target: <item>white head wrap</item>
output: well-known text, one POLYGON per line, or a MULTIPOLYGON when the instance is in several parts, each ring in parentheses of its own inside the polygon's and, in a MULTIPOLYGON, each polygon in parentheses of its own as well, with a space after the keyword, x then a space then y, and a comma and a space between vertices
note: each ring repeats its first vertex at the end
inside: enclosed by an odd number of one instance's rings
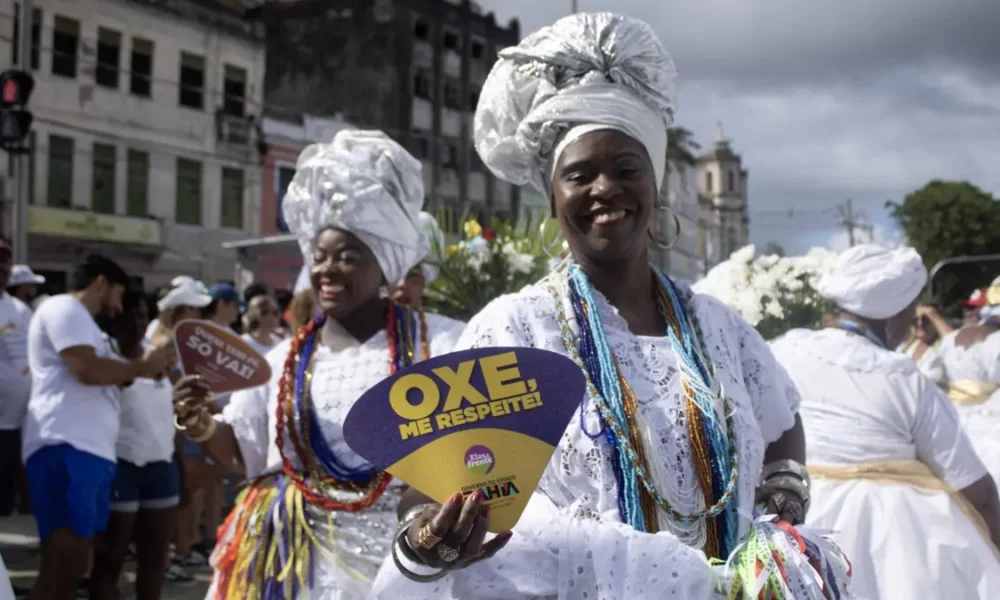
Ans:
POLYGON ((644 144, 655 171, 658 188, 665 173, 667 130, 673 120, 676 72, 672 61, 648 23, 612 13, 582 13, 566 17, 524 38, 518 46, 503 50, 482 88, 474 122, 475 147, 483 161, 496 176, 518 185, 529 183, 545 195, 550 194, 552 169, 561 150, 584 133, 601 129, 617 129, 644 144))
POLYGON ((431 214, 421 211, 418 216, 418 220, 421 230, 421 246, 422 260, 421 267, 425 283, 429 283, 437 278, 440 270, 437 264, 441 258, 438 254, 443 252, 446 241, 437 221, 431 214))
POLYGON ((409 154, 404 148, 380 131, 345 130, 337 133, 331 143, 309 145, 299 156, 295 174, 283 202, 285 220, 290 230, 297 235, 307 265, 311 263, 315 241, 319 232, 331 227, 350 231, 372 250, 388 283, 398 282, 420 259, 420 233, 417 216, 424 201, 424 190, 420 162, 409 154))
POLYGON ((172 287, 166 295, 156 303, 159 311, 164 311, 183 306, 203 308, 209 305, 212 301, 211 293, 204 283, 185 276, 180 276, 172 280, 172 287))
POLYGON ((886 319, 901 313, 916 299, 927 282, 928 273, 919 254, 913 248, 900 248, 891 250, 874 244, 864 244, 850 248, 839 256, 831 272, 822 278, 819 285, 819 293, 847 312, 869 319, 886 319))

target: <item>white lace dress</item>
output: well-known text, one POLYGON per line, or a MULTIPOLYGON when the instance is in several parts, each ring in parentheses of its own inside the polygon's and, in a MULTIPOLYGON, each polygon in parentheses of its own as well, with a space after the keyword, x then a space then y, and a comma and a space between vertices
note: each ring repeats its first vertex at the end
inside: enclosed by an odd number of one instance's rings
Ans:
MULTIPOLYGON (((280 594, 273 597, 301 600, 355 600, 367 597, 372 580, 388 550, 397 526, 396 510, 399 498, 399 482, 395 482, 373 507, 354 513, 340 512, 331 515, 306 504, 305 516, 323 547, 312 553, 314 565, 307 576, 311 583, 292 594, 280 594)), ((344 332, 335 336, 324 335, 323 344, 316 348, 310 392, 321 429, 337 458, 349 468, 360 468, 367 463, 349 448, 343 439, 342 425, 351 407, 365 391, 390 375, 387 333, 383 330, 361 344, 344 332)), ((271 381, 264 386, 235 393, 220 417, 232 427, 242 455, 248 481, 282 472, 282 462, 276 443, 275 413, 277 406, 277 389, 291 342, 285 339, 267 355, 272 371, 271 381)), ((451 352, 466 325, 452 319, 428 314, 426 319, 431 356, 451 352)), ((217 566, 220 554, 235 533, 231 525, 221 538, 212 563, 217 566)), ((278 530, 290 527, 290 517, 271 513, 267 516, 278 530)), ((285 450, 299 469, 301 464, 286 433, 285 450)), ((216 570, 207 598, 214 598, 221 574, 216 570)), ((250 531, 250 536, 259 535, 259 531, 250 531)), ((235 597, 231 589, 226 598, 235 597)))
MULTIPOLYGON (((959 331, 955 331, 942 339, 939 352, 941 362, 944 368, 944 385, 954 381, 976 381, 1000 383, 1000 332, 996 332, 977 343, 967 347, 962 347, 955 343, 959 331)), ((975 404, 955 404, 962 423, 977 452, 994 479, 1000 483, 1000 399, 1000 388, 986 402, 975 404)))
MULTIPOLYGON (((582 432, 577 410, 508 545, 494 557, 432 583, 418 584, 403 577, 389 560, 380 571, 372 596, 380 600, 494 599, 537 598, 624 600, 688 600, 714 598, 717 576, 700 549, 705 527, 678 528, 661 514, 662 532, 654 534, 641 533, 622 523, 617 505, 617 486, 608 446, 602 437, 594 441, 582 432)), ((740 457, 738 485, 742 535, 748 528, 765 447, 793 426, 799 400, 797 392, 759 334, 733 311, 709 296, 695 295, 692 302, 723 387, 735 404, 734 422, 740 457)), ((636 396, 642 414, 659 439, 658 458, 673 477, 673 485, 661 492, 679 510, 690 513, 705 509, 690 451, 677 363, 668 338, 633 335, 615 309, 598 294, 599 309, 605 325, 605 333, 636 396)), ((471 321, 457 348, 504 346, 536 347, 566 355, 550 285, 554 285, 574 326, 564 275, 555 274, 517 294, 497 298, 471 321)), ((584 416, 587 432, 599 429, 599 417, 593 401, 586 398, 584 416)))

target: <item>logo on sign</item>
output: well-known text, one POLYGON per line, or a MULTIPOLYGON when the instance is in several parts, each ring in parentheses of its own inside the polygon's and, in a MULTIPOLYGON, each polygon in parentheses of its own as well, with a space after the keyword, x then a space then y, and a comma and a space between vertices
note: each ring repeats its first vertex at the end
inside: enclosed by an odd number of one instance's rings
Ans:
POLYGON ((481 476, 488 474, 493 470, 495 463, 495 457, 492 451, 488 447, 481 445, 476 445, 469 448, 465 454, 465 463, 470 473, 481 476))

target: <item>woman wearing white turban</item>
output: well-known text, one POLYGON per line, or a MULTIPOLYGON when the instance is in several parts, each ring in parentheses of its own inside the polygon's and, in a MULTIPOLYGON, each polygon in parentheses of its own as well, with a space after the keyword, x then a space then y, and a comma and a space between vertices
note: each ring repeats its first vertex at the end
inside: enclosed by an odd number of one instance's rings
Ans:
POLYGON ((791 523, 801 519, 808 496, 800 425, 796 422, 797 393, 759 335, 732 311, 709 297, 692 294, 648 265, 647 235, 664 169, 667 127, 672 122, 673 64, 648 24, 626 17, 605 13, 573 15, 527 37, 518 47, 504 50, 484 86, 475 120, 476 149, 494 173, 515 184, 531 183, 551 197, 552 211, 573 254, 566 267, 517 293, 492 301, 470 324, 458 347, 523 346, 541 348, 574 357, 592 382, 515 530, 486 540, 489 509, 477 494, 437 506, 410 489, 400 507, 402 518, 392 561, 384 564, 372 594, 379 599, 599 598, 604 600, 701 599, 727 596, 730 587, 754 598, 766 584, 765 596, 808 600, 843 597, 847 566, 827 541, 753 519, 756 499, 791 523), (748 538, 758 554, 743 553, 739 568, 713 567, 712 558, 724 561, 748 538), (826 567, 818 575, 805 556, 826 567), (765 459, 769 465, 763 486, 760 475, 765 459))
POLYGON ((201 408, 205 390, 196 378, 184 377, 175 390, 175 403, 182 428, 218 463, 244 473, 250 482, 221 530, 212 561, 215 572, 210 598, 241 599, 351 600, 367 596, 371 582, 391 542, 400 487, 390 476, 374 469, 349 449, 342 437, 342 423, 352 405, 366 390, 411 362, 450 351, 464 327, 460 322, 400 307, 389 300, 389 288, 422 259, 418 215, 424 196, 419 162, 382 132, 352 130, 338 133, 331 143, 311 145, 302 152, 284 202, 285 220, 298 237, 321 314, 268 354, 273 376, 267 385, 234 394, 219 418, 213 419, 201 408))
POLYGON ((809 471, 813 479, 812 504, 806 521, 810 526, 836 531, 834 538, 850 558, 853 566, 852 586, 857 596, 870 600, 914 600, 922 598, 1000 599, 1000 565, 996 545, 1000 540, 1000 513, 996 488, 962 428, 955 410, 941 390, 906 357, 890 350, 906 335, 916 313, 916 301, 928 278, 920 257, 912 248, 891 250, 864 244, 843 253, 832 271, 820 282, 820 293, 840 307, 836 325, 819 331, 793 330, 772 344, 773 350, 795 382, 802 396, 801 413, 807 440, 809 471))

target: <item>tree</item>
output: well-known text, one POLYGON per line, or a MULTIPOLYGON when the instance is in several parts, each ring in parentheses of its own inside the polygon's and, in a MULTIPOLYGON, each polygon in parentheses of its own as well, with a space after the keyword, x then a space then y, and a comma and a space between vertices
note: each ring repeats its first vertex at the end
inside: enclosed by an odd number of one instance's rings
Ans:
POLYGON ((668 135, 667 156, 669 169, 669 161, 672 160, 692 166, 696 165, 697 159, 697 154, 701 147, 694 139, 694 133, 683 127, 677 127, 672 127, 667 130, 668 135))
POLYGON ((767 243, 764 252, 765 255, 774 255, 780 257, 785 257, 786 253, 785 249, 781 245, 776 242, 771 242, 767 243))
MULTIPOLYGON (((887 207, 905 234, 909 242, 921 255, 928 269, 943 259, 959 256, 974 256, 1000 253, 1000 203, 991 195, 967 182, 949 182, 934 180, 922 188, 907 195, 902 203, 888 202, 887 207)), ((987 285, 996 275, 1000 268, 996 262, 948 266, 935 279, 935 298, 930 299, 946 306, 966 297, 974 290, 987 285)))

